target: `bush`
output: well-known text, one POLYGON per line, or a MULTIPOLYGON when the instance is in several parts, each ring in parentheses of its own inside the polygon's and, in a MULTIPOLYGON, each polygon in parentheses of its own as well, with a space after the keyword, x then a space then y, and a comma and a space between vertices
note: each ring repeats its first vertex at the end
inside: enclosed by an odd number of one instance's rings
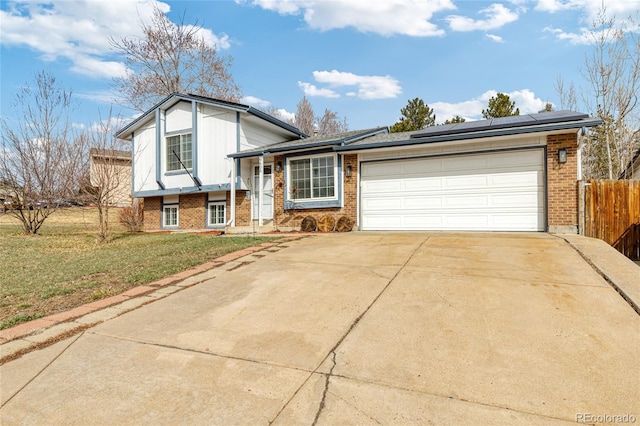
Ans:
POLYGON ((138 232, 142 231, 143 227, 143 210, 139 203, 134 203, 132 206, 123 208, 119 215, 119 222, 130 232, 138 232))

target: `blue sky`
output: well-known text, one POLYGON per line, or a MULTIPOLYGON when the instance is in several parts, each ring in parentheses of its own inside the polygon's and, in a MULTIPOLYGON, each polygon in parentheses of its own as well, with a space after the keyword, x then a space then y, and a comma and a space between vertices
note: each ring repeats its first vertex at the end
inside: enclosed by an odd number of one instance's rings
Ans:
MULTIPOLYGON (((351 130, 394 124, 408 100, 418 97, 435 109, 438 123, 457 114, 469 119, 479 119, 490 97, 497 92, 508 93, 523 113, 537 112, 549 101, 559 110, 561 104, 554 87, 559 75, 583 89, 588 85, 579 71, 591 47, 585 37, 603 0, 507 0, 500 1, 452 0, 300 0, 156 1, 110 0, 16 2, 1 0, 0 18, 1 115, 10 119, 11 103, 20 86, 31 81, 35 72, 45 69, 53 73, 64 86, 72 88, 79 104, 72 120, 87 126, 105 116, 117 95, 111 89, 112 78, 126 70, 121 57, 111 50, 108 38, 139 35, 139 22, 149 17, 153 5, 158 5, 174 23, 184 15, 185 22, 203 25, 203 35, 225 55, 233 56, 232 74, 242 90, 243 102, 257 107, 274 106, 282 110, 283 116, 291 116, 303 95, 309 99, 318 115, 328 108, 347 118, 351 130)), ((623 19, 640 11, 640 0, 604 0, 608 14, 623 19)), ((129 119, 137 114, 114 103, 114 111, 129 119)))

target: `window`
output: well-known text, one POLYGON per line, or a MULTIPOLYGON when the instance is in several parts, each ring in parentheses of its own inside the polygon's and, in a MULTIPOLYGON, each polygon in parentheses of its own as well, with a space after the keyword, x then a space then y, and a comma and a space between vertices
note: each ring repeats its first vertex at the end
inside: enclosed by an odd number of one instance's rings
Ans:
POLYGON ((210 202, 208 205, 208 226, 214 226, 225 225, 226 221, 225 208, 225 204, 224 200, 223 202, 210 202))
POLYGON ((170 136, 166 137, 167 147, 167 171, 172 171, 181 170, 182 166, 174 153, 178 155, 184 166, 188 169, 192 168, 192 133, 186 133, 178 135, 170 136))
POLYGON ((164 227, 178 227, 178 208, 177 204, 172 206, 165 206, 163 209, 163 223, 164 227))
POLYGON ((302 159, 289 160, 289 173, 290 177, 289 184, 289 198, 293 200, 306 199, 335 198, 335 157, 331 155, 329 156, 320 156, 302 159))

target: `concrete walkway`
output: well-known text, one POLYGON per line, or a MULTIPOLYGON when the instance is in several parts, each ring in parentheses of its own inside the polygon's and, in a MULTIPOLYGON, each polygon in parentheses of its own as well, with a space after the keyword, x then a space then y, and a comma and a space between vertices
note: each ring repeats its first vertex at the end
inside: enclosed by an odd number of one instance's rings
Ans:
POLYGON ((545 234, 423 233, 353 233, 324 235, 293 241, 236 260, 237 264, 204 272, 198 284, 106 320, 69 338, 0 366, 0 424, 299 424, 567 424, 579 421, 594 423, 609 416, 630 416, 640 422, 640 315, 605 279, 616 280, 632 302, 640 285, 640 268, 620 255, 580 237, 565 239, 545 234), (615 260, 624 271, 615 268, 613 279, 605 274, 615 260))

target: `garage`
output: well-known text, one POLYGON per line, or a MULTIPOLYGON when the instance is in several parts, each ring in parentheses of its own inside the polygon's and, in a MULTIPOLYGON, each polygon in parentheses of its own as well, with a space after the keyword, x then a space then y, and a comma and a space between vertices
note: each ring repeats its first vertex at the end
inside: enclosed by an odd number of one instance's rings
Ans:
POLYGON ((418 158, 372 161, 361 163, 360 186, 361 223, 363 230, 459 230, 482 231, 544 231, 546 226, 545 219, 544 149, 536 148, 468 154, 442 155, 418 158))

